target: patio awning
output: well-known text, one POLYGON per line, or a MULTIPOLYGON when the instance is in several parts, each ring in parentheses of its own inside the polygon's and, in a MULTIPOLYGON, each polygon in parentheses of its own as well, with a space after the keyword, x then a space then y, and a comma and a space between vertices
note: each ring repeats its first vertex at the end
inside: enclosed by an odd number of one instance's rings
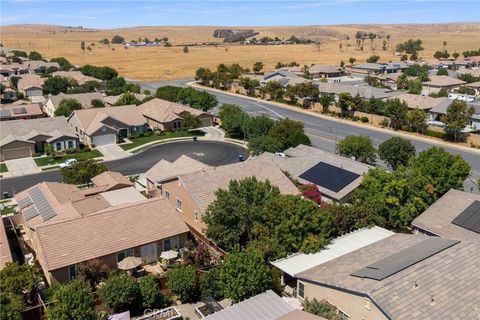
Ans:
POLYGON ((138 257, 135 257, 131 256, 125 258, 121 261, 117 263, 117 265, 118 269, 125 270, 130 270, 135 268, 141 265, 142 263, 142 259, 138 257))
POLYGON ((160 258, 168 260, 170 260, 178 257, 178 251, 173 250, 169 250, 167 251, 163 251, 160 256, 160 258))

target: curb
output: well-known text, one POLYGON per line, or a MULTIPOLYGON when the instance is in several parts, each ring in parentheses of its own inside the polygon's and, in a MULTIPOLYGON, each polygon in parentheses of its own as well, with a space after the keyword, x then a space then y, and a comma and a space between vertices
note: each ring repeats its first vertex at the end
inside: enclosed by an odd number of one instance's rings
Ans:
POLYGON ((458 145, 440 140, 397 131, 366 125, 347 120, 332 117, 302 109, 295 108, 281 103, 268 101, 262 99, 243 95, 203 86, 192 81, 185 84, 189 86, 207 91, 211 91, 235 97, 247 99, 259 103, 264 103, 273 105, 280 108, 305 114, 326 120, 339 123, 353 126, 364 129, 402 137, 439 146, 443 146, 456 149, 474 154, 480 154, 480 150, 461 145, 458 145))

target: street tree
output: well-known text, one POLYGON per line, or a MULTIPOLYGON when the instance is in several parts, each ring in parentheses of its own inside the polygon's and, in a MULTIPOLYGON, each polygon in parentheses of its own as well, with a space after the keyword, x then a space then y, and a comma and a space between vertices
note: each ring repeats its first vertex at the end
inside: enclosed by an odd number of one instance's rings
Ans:
POLYGON ((401 166, 406 167, 415 154, 415 148, 412 143, 408 140, 404 139, 400 137, 392 137, 379 145, 378 152, 379 157, 383 160, 394 170, 401 166))
POLYGON ((102 163, 98 162, 93 159, 87 159, 83 160, 78 161, 70 167, 60 169, 61 174, 63 182, 67 183, 76 184, 90 184, 92 178, 97 175, 103 172, 108 170, 106 166, 102 163))
POLYGON ((385 104, 385 109, 386 115, 391 119, 390 123, 391 127, 395 129, 399 129, 406 121, 406 114, 408 110, 408 106, 406 102, 401 100, 397 98, 388 99, 385 104))
POLYGON ((442 121, 445 125, 445 130, 448 132, 453 132, 454 136, 454 140, 456 143, 458 133, 465 128, 474 112, 474 108, 470 106, 469 107, 465 101, 455 100, 447 107, 446 114, 442 117, 442 121))
POLYGON ((348 157, 354 157, 355 160, 369 164, 374 164, 376 157, 376 150, 370 137, 362 135, 359 136, 351 135, 346 137, 338 143, 338 150, 339 154, 348 157))
POLYGON ((413 108, 415 109, 408 110, 406 114, 406 124, 416 132, 423 133, 427 128, 428 127, 427 122, 427 113, 421 109, 417 108, 413 108))
POLYGON ((281 84, 277 81, 268 81, 262 89, 263 92, 269 95, 270 99, 275 100, 282 98, 283 94, 283 88, 281 84))
POLYGON ((329 111, 329 107, 333 101, 334 101, 332 97, 328 95, 322 95, 319 99, 319 101, 322 106, 322 112, 324 113, 328 113, 329 111))

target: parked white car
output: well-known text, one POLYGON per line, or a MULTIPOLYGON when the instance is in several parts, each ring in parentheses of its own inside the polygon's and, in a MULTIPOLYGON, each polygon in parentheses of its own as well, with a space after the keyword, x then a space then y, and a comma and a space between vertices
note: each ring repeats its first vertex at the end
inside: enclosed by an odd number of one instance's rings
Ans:
POLYGON ((75 159, 69 159, 59 165, 60 168, 67 168, 72 167, 76 162, 77 164, 77 160, 75 159))

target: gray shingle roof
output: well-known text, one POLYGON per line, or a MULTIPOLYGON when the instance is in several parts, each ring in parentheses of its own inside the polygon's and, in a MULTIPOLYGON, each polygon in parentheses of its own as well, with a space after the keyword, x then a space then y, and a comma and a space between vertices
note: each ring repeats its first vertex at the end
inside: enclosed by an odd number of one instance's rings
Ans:
POLYGON ((353 292, 370 298, 379 309, 390 319, 404 320, 417 319, 430 320, 473 319, 478 316, 478 310, 480 298, 480 253, 478 241, 462 241, 381 281, 351 276, 352 273, 364 267, 432 237, 397 234, 299 274, 297 278, 322 285, 327 285, 339 290, 353 292))
POLYGON ((477 233, 454 224, 451 222, 476 200, 480 202, 480 195, 465 192, 451 189, 426 210, 412 222, 413 226, 421 229, 438 236, 451 239, 468 240, 480 240, 480 234, 477 233))
POLYGON ((274 320, 295 310, 290 304, 281 298, 271 290, 269 290, 261 294, 252 297, 206 317, 205 320, 247 320, 245 319, 254 320, 274 320))
POLYGON ((320 93, 336 94, 337 95, 341 93, 349 93, 353 96, 359 95, 361 97, 367 99, 374 97, 380 99, 388 98, 393 97, 399 94, 399 92, 395 92, 389 89, 385 89, 364 85, 354 85, 338 83, 317 83, 320 93))

